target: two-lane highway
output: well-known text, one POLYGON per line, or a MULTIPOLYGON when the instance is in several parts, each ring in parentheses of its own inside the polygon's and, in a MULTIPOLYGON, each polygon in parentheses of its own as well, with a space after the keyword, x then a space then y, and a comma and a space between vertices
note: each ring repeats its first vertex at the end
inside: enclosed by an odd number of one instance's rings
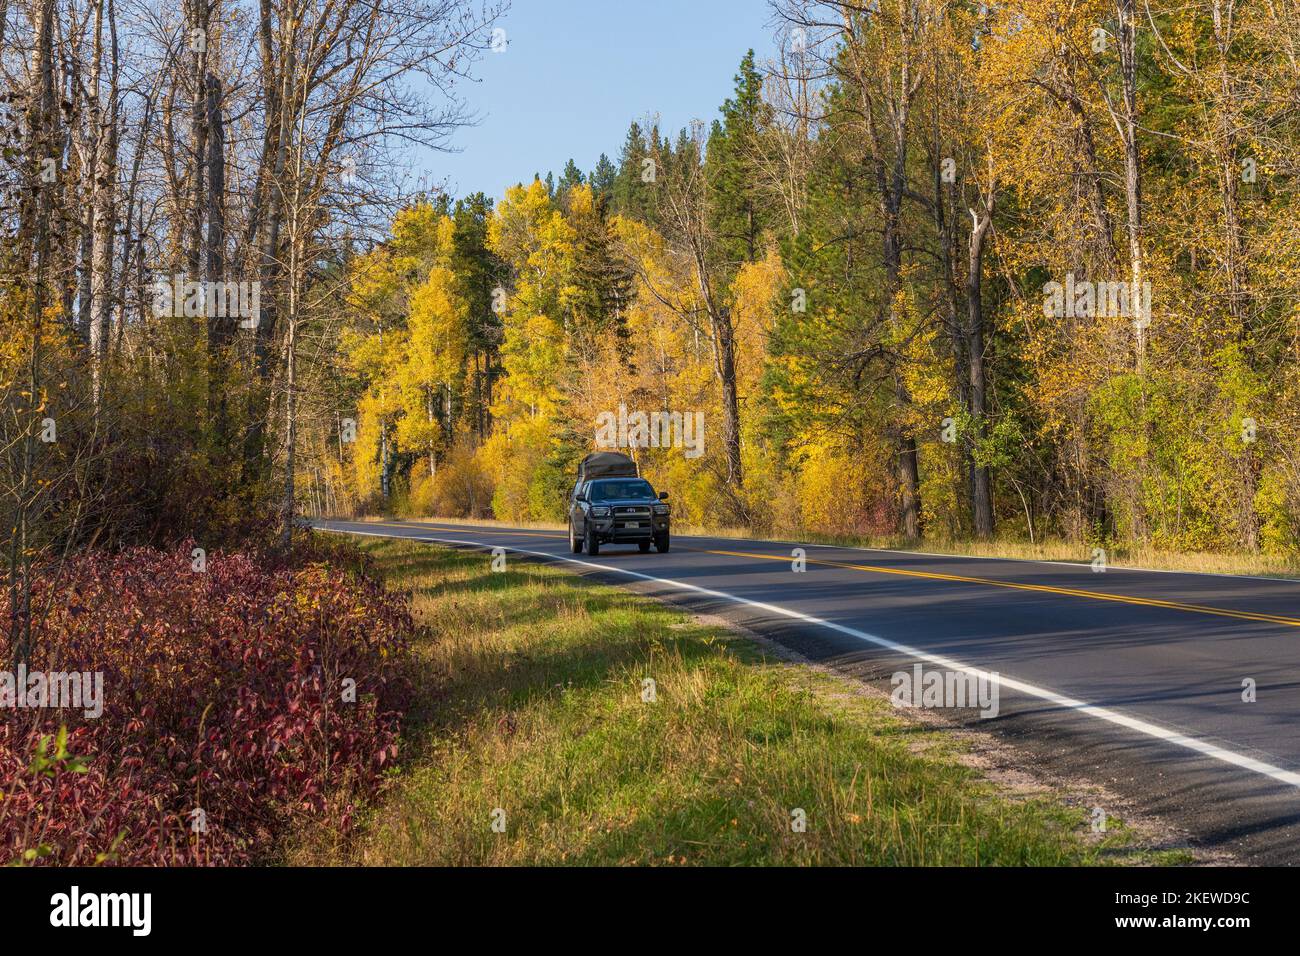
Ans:
POLYGON ((1012 739, 1019 750, 1052 772, 1091 779, 1187 831, 1203 845, 1236 853, 1249 862, 1300 863, 1300 583, 1282 580, 1113 568, 1098 574, 1085 564, 989 559, 698 536, 676 536, 670 554, 639 554, 635 547, 607 546, 597 558, 571 554, 564 532, 465 525, 438 521, 353 522, 314 521, 321 530, 427 541, 462 548, 502 548, 519 556, 567 563, 572 569, 735 621, 818 661, 875 682, 917 662, 929 667, 998 673, 1001 682, 1000 714, 979 726, 1012 739), (805 571, 795 571, 793 549, 806 552, 805 571), (1255 700, 1242 700, 1246 683, 1253 682, 1255 700))

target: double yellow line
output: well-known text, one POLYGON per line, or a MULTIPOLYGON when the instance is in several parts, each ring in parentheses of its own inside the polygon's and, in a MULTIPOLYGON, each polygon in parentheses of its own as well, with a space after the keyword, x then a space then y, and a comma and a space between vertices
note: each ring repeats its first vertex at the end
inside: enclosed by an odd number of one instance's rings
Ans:
MULTIPOLYGON (((1257 612, 1226 609, 1186 603, 1123 595, 1080 589, 1002 581, 978 577, 912 570, 870 565, 852 564, 819 559, 807 558, 807 563, 874 573, 980 585, 1093 599, 1135 605, 1169 609, 1300 627, 1300 619, 1257 612)), ((708 553, 787 562, 792 561, 790 557, 731 551, 709 551, 708 553)))
MULTIPOLYGON (((1003 581, 978 577, 806 558, 806 564, 833 567, 870 573, 970 584, 1098 600, 1140 606, 1151 607, 1296 627, 1300 627, 1300 619, 1258 612, 1229 609, 1081 589, 1003 581)), ((727 550, 698 549, 686 547, 678 550, 788 563, 793 560, 790 556, 727 550)), ((465 532, 470 531, 505 531, 491 526, 442 526, 386 523, 391 526, 421 530, 465 532)), ((566 534, 511 530, 505 532, 511 535, 568 539, 566 534)))

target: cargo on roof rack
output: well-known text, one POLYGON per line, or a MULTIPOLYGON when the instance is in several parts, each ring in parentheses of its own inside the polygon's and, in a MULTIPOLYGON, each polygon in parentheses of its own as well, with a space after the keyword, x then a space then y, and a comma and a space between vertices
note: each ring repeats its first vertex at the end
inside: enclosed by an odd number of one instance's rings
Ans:
POLYGON ((613 452, 600 452, 587 455, 578 466, 578 481, 583 482, 597 478, 614 477, 638 477, 638 470, 636 464, 632 459, 625 455, 613 452))

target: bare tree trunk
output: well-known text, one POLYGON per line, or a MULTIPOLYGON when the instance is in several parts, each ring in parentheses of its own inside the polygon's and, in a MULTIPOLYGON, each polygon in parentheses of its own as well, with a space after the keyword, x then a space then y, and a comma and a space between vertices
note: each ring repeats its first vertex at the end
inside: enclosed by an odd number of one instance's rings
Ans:
POLYGON ((77 223, 79 235, 78 250, 79 267, 77 271, 76 294, 77 305, 76 328, 81 341, 89 346, 92 359, 92 372, 96 372, 93 362, 96 353, 92 341, 93 336, 92 281, 95 260, 94 249, 96 190, 94 181, 95 163, 94 155, 96 151, 92 145, 90 150, 91 156, 82 168, 82 193, 89 198, 79 216, 77 223))
POLYGON ((102 56, 102 21, 107 3, 106 15, 109 34, 110 71, 106 110, 99 87, 99 63, 95 67, 94 95, 96 100, 93 114, 96 138, 93 215, 93 251, 90 290, 91 303, 89 336, 94 372, 94 405, 98 409, 102 403, 107 373, 113 301, 113 272, 116 219, 116 190, 118 135, 118 101, 119 53, 113 0, 99 0, 96 15, 96 57, 102 56))
MULTIPOLYGON (((128 288, 131 283, 134 257, 143 247, 143 226, 132 231, 133 220, 136 216, 137 194, 139 189, 144 153, 149 141, 154 113, 154 99, 151 94, 146 101, 140 125, 139 136, 123 203, 125 226, 116 298, 119 319, 114 350, 120 352, 127 322, 128 304, 128 288)), ((136 295, 142 321, 152 304, 146 303, 142 295, 136 295)))
MULTIPOLYGON (((205 247, 205 279, 215 282, 225 280, 225 143, 221 80, 210 72, 206 78, 206 101, 205 105, 208 153, 206 159, 208 182, 206 210, 207 228, 205 247)), ((224 325, 228 332, 234 321, 227 321, 224 325)))
MULTIPOLYGON (((1136 0, 1118 0, 1120 23, 1120 47, 1122 91, 1121 136, 1124 149, 1124 162, 1128 237, 1130 257, 1131 283, 1130 300, 1138 310, 1145 300, 1142 295, 1143 272, 1140 156, 1137 138, 1138 127, 1136 97, 1136 0)), ((1136 360, 1139 373, 1145 368, 1146 330, 1144 322, 1138 321, 1135 326, 1136 338, 1136 360)), ((1134 316, 1143 320, 1147 316, 1134 316)))
MULTIPOLYGON (((206 211, 207 229, 205 244, 205 279, 210 283, 224 282, 226 277, 225 182, 225 143, 221 80, 210 72, 206 78, 207 171, 208 183, 206 211)), ((219 315, 214 311, 208 318, 208 412, 213 425, 215 445, 222 464, 228 461, 230 434, 228 396, 231 346, 235 335, 236 318, 232 315, 219 315)))
MULTIPOLYGON (((988 202, 981 211, 971 210, 973 226, 970 238, 969 261, 966 285, 967 311, 967 349, 969 368, 969 393, 970 409, 975 443, 982 442, 986 433, 986 382, 984 356, 984 322, 981 285, 984 248, 991 221, 994 201, 991 193, 988 202)), ((994 524, 990 469, 975 460, 973 470, 974 475, 972 510, 975 535, 979 538, 988 538, 993 534, 994 524)))
POLYGON ((297 320, 291 302, 286 329, 286 394, 285 401, 286 423, 286 453, 284 486, 282 504, 282 524, 280 538, 281 547, 286 550, 290 547, 295 513, 295 481, 297 429, 296 406, 296 332, 297 320))
POLYGON ((27 168, 27 182, 20 211, 18 244, 32 273, 29 315, 31 334, 27 373, 27 419, 23 432, 14 520, 8 554, 10 605, 9 639, 14 664, 28 662, 32 649, 31 604, 32 570, 28 542, 28 519, 33 497, 40 492, 34 481, 34 460, 40 410, 42 318, 45 307, 45 285, 50 256, 50 224, 55 184, 42 181, 43 160, 60 160, 55 150, 57 116, 53 72, 54 0, 37 0, 32 14, 36 27, 33 53, 35 82, 28 105, 26 124, 30 140, 27 168))
POLYGON ((723 412, 723 438, 727 465, 729 486, 738 489, 743 488, 743 469, 740 445, 740 429, 737 376, 735 357, 735 331, 728 314, 719 317, 713 322, 717 355, 718 373, 722 396, 723 412))
POLYGON ((202 274, 202 256, 204 248, 203 229, 206 209, 205 192, 207 187, 208 129, 207 77, 209 58, 211 8, 207 0, 190 0, 191 11, 188 20, 191 57, 190 82, 191 86, 189 167, 190 171, 190 190, 185 249, 186 273, 197 280, 202 274))
MULTIPOLYGON (((426 409, 427 421, 432 426, 436 420, 434 404, 434 397, 431 389, 426 389, 426 409)), ((431 479, 436 478, 436 451, 431 445, 429 449, 428 456, 429 473, 431 479)))
POLYGON ((249 421, 244 448, 245 480, 256 480, 265 473, 265 432, 269 397, 263 394, 269 383, 272 361, 272 346, 278 318, 276 299, 281 271, 281 230, 283 219, 283 190, 291 128, 290 93, 296 62, 292 45, 284 53, 285 62, 276 66, 270 0, 261 0, 260 36, 267 129, 258 176, 262 191, 250 216, 250 232, 258 236, 257 255, 258 278, 262 285, 261 310, 254 332, 254 364, 257 380, 249 391, 248 417, 249 421))

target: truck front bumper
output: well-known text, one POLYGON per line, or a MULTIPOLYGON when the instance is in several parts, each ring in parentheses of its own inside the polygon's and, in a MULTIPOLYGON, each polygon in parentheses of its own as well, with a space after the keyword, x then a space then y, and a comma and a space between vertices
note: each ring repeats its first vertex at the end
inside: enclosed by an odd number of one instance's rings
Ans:
POLYGON ((670 522, 668 516, 655 516, 649 520, 614 518, 592 519, 596 536, 601 543, 639 542, 667 536, 670 530, 670 522))

